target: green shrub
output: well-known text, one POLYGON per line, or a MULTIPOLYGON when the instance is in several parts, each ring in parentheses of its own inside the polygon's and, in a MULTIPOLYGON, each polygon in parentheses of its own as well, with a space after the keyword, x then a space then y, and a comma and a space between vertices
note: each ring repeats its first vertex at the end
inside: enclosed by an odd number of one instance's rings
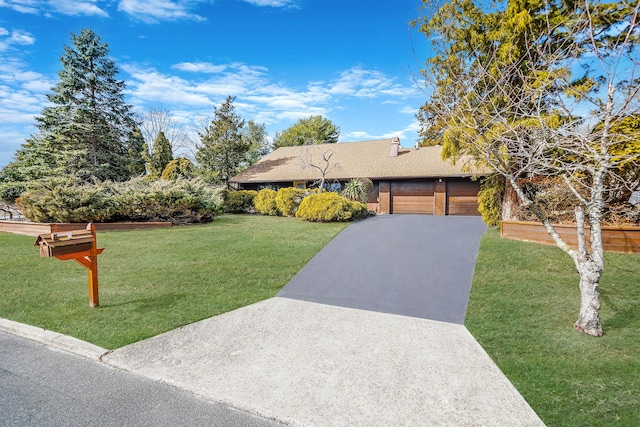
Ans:
POLYGON ((342 192, 342 196, 343 196, 350 200, 354 201, 358 201, 366 204, 374 188, 373 182, 367 178, 352 178, 346 185, 342 192))
POLYGON ((39 222, 107 222, 114 214, 116 210, 113 192, 108 182, 97 184, 82 184, 77 180, 71 177, 64 178, 51 178, 32 183, 32 187, 15 201, 25 217, 32 221, 39 222))
POLYGON ((489 226, 496 226, 500 224, 501 216, 502 197, 504 190, 504 182, 502 178, 498 176, 494 176, 486 179, 481 184, 481 189, 478 195, 478 210, 485 224, 489 226))
POLYGON ((258 193, 256 190, 226 190, 223 192, 224 204, 224 212, 231 213, 249 213, 253 208, 254 199, 258 193))
POLYGON ((195 177, 197 172, 196 168, 193 163, 189 159, 185 158, 178 158, 170 161, 162 172, 161 178, 165 180, 174 180, 180 177, 185 178, 191 178, 195 177))
POLYGON ((344 221, 348 221, 366 217, 368 213, 366 206, 362 203, 349 200, 339 194, 332 192, 325 192, 318 194, 312 194, 304 198, 299 207, 295 216, 310 221, 325 222, 344 221))
POLYGON ((276 204, 278 209, 282 215, 287 216, 294 216, 297 210, 305 195, 305 190, 293 187, 279 189, 276 196, 276 204))
POLYGON ((121 183, 106 182, 95 184, 81 184, 71 178, 62 179, 58 178, 40 181, 30 190, 22 195, 16 202, 26 217, 31 221, 44 222, 85 222, 146 221, 168 221, 177 224, 208 222, 221 210, 222 204, 221 190, 209 185, 201 179, 188 180, 180 178, 174 181, 165 181, 161 180, 150 182, 142 178, 137 178, 121 183))
POLYGON ((266 188, 259 191, 258 192, 254 199, 254 205, 256 212, 257 212, 263 215, 276 216, 278 215, 278 210, 276 200, 277 192, 271 189, 266 188))
POLYGON ((21 182, 8 182, 6 183, 0 183, 0 200, 7 202, 12 203, 24 192, 27 190, 25 183, 21 182))

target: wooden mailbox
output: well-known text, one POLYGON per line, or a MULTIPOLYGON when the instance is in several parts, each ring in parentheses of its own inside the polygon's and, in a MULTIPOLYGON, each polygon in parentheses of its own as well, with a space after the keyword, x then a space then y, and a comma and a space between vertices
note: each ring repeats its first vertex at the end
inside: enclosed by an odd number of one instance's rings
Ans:
POLYGON ((75 230, 70 232, 55 233, 39 235, 35 243, 40 246, 40 256, 45 257, 56 257, 69 254, 89 251, 91 250, 94 239, 90 230, 75 230))
POLYGON ((89 306, 94 307, 99 306, 98 289, 98 277, 97 256, 103 252, 104 248, 97 249, 96 240, 95 226, 90 222, 84 230, 76 230, 65 232, 52 233, 39 235, 34 244, 40 247, 40 255, 44 257, 54 257, 61 260, 74 260, 83 266, 88 269, 89 293, 89 306))

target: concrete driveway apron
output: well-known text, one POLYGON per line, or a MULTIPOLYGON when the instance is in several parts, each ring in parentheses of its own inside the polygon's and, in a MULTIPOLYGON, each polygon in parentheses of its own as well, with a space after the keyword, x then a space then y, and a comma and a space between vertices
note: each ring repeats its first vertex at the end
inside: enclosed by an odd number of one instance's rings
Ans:
POLYGON ((422 318, 459 324, 463 325, 480 239, 487 228, 479 217, 470 217, 407 215, 391 215, 374 217, 349 226, 312 259, 280 292, 277 296, 312 302, 422 318))

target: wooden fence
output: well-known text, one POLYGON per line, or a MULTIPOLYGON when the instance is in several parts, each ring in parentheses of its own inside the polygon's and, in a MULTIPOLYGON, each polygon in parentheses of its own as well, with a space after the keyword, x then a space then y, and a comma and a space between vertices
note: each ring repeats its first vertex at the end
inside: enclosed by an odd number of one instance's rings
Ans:
MULTIPOLYGON (((603 246, 605 251, 619 253, 640 253, 640 227, 633 227, 603 226, 602 234, 603 246)), ((502 221, 500 226, 501 232, 501 237, 509 239, 520 240, 552 245, 556 245, 542 224, 536 222, 502 221)), ((559 235, 572 247, 577 247, 577 241, 576 226, 572 224, 555 224, 554 226, 559 235)), ((589 231, 588 227, 585 231, 588 242, 589 231)))
MULTIPOLYGON (((74 230, 81 230, 86 228, 87 223, 39 223, 20 221, 0 221, 0 231, 33 236, 44 234, 62 232, 74 230)), ((120 223, 94 223, 97 232, 127 230, 156 228, 171 227, 171 222, 122 222, 120 223)))

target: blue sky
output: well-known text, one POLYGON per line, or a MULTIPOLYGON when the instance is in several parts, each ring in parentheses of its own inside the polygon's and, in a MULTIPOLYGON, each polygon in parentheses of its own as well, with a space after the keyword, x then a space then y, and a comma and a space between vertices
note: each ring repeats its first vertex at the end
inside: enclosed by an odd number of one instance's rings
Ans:
POLYGON ((416 112, 426 96, 415 83, 428 52, 425 37, 409 27, 409 21, 420 16, 421 0, 0 0, 0 168, 8 163, 25 138, 34 132, 34 118, 47 104, 46 95, 57 81, 63 45, 70 45, 70 34, 90 27, 109 45, 110 53, 120 71, 119 78, 127 82, 126 99, 140 114, 152 108, 168 111, 187 130, 196 130, 229 95, 236 97, 236 112, 244 118, 265 124, 271 138, 301 118, 316 115, 327 117, 341 129, 341 141, 354 141, 399 136, 404 147, 415 145, 417 136, 416 112))

